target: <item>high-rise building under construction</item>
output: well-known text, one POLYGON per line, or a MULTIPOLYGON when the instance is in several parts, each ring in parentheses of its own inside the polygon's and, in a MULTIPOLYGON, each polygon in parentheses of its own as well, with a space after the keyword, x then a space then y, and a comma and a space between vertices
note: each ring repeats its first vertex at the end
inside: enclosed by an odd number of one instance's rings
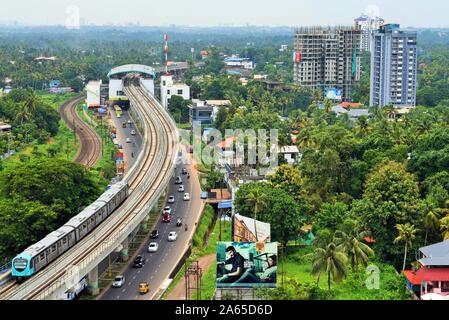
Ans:
POLYGON ((351 27, 340 26, 336 27, 302 27, 296 30, 295 39, 295 46, 296 50, 294 58, 294 82, 302 86, 314 89, 319 89, 335 99, 346 101, 350 100, 353 87, 360 78, 360 63, 361 65, 360 53, 361 29, 358 27, 351 27))

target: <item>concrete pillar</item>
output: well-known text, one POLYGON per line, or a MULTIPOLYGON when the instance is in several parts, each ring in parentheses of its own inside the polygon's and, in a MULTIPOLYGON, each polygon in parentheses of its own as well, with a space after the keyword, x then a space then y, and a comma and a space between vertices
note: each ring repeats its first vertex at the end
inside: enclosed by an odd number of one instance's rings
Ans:
POLYGON ((90 295, 94 296, 99 294, 100 290, 99 291, 98 278, 98 267, 97 265, 94 269, 89 272, 87 277, 88 285, 88 291, 90 295))
POLYGON ((128 260, 129 256, 128 251, 129 247, 129 243, 128 238, 125 238, 125 239, 122 243, 121 258, 123 262, 126 262, 128 260))
POLYGON ((141 223, 141 231, 146 232, 148 231, 148 224, 149 216, 147 215, 143 220, 141 223))

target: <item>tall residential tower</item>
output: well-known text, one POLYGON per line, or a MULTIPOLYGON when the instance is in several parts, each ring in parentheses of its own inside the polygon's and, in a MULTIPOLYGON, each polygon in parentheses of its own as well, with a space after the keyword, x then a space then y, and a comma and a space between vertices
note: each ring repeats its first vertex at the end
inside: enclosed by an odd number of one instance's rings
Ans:
POLYGON ((341 99, 345 101, 350 100, 353 87, 356 81, 360 80, 360 47, 359 47, 361 32, 360 28, 339 26, 326 28, 320 27, 304 27, 297 29, 295 36, 295 47, 296 49, 294 65, 294 81, 300 85, 314 89, 320 89, 324 91, 331 90, 336 90, 333 92, 341 92, 341 99))
POLYGON ((374 33, 372 41, 371 62, 370 97, 370 106, 375 106, 382 107, 391 103, 396 106, 416 106, 417 68, 417 32, 401 30, 399 24, 387 24, 374 33))
POLYGON ((360 49, 363 51, 371 51, 371 41, 373 33, 377 31, 384 24, 385 20, 377 16, 371 17, 367 15, 362 15, 354 20, 355 26, 361 29, 361 34, 360 49))

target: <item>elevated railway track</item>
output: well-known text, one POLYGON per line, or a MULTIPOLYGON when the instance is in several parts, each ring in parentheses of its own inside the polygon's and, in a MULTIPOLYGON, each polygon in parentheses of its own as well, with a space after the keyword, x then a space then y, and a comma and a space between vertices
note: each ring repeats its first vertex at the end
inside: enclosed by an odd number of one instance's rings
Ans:
POLYGON ((174 169, 177 152, 178 133, 175 124, 168 114, 154 98, 139 85, 139 78, 132 76, 124 79, 125 83, 124 90, 141 119, 144 127, 144 134, 143 149, 134 165, 128 172, 124 178, 130 186, 130 194, 127 200, 105 221, 79 243, 48 266, 21 284, 14 282, 0 290, 0 299, 25 300, 38 299, 54 299, 75 285, 78 281, 92 270, 104 259, 127 239, 129 234, 138 227, 164 192, 169 182, 174 169))

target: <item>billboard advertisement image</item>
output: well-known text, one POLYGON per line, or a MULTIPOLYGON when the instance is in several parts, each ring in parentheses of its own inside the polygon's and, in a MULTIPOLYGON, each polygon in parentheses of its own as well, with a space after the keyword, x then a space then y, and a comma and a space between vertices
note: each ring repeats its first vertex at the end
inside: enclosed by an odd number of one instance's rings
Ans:
POLYGON ((333 100, 342 100, 342 89, 336 88, 331 88, 326 90, 326 98, 333 100))
POLYGON ((234 236, 233 238, 235 242, 271 242, 271 227, 269 223, 254 220, 254 219, 239 215, 240 214, 235 214, 234 219, 234 236))
POLYGON ((217 268, 216 273, 216 288, 250 288, 261 287, 276 288, 277 284, 277 267, 278 255, 277 250, 278 246, 277 242, 217 242, 216 255, 217 268))

